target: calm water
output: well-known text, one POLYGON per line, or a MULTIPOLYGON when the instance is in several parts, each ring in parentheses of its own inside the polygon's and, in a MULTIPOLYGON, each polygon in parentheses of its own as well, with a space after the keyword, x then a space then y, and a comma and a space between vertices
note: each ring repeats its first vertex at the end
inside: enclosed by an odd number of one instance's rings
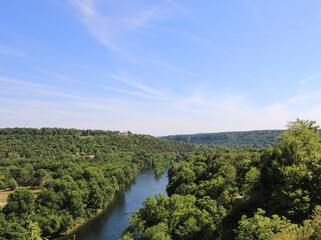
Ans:
MULTIPOLYGON (((80 227, 72 235, 76 234, 76 240, 116 240, 129 224, 128 217, 132 216, 132 212, 142 207, 142 202, 149 196, 161 192, 166 194, 166 186, 168 182, 167 171, 159 176, 155 176, 153 169, 146 169, 141 172, 132 183, 124 190, 115 195, 114 199, 108 207, 101 214, 80 227)), ((74 239, 70 236, 62 239, 74 239)))

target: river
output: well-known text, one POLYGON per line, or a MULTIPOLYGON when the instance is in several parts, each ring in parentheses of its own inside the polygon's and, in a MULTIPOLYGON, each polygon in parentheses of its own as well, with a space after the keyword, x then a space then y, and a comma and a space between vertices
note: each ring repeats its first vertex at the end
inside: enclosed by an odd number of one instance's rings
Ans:
POLYGON ((122 191, 116 194, 113 200, 102 213, 77 228, 75 232, 59 240, 73 239, 73 235, 76 235, 76 240, 114 240, 119 239, 120 235, 129 224, 128 217, 132 216, 132 212, 142 207, 142 202, 151 195, 162 192, 167 195, 166 192, 166 186, 168 183, 167 170, 158 176, 155 176, 154 170, 150 169, 145 169, 137 176, 135 180, 122 191))

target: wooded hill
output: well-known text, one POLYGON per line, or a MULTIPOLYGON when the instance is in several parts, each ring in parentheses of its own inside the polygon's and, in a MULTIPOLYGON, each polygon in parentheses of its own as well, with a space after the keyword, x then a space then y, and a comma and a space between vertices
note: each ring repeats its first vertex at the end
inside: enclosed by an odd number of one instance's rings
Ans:
POLYGON ((141 169, 148 167, 153 167, 156 173, 161 172, 165 166, 182 158, 184 154, 206 149, 192 144, 161 139, 146 135, 139 135, 114 131, 86 130, 51 128, 34 129, 28 128, 0 129, 0 189, 16 190, 8 196, 7 204, 0 211, 0 239, 41 239, 40 236, 52 238, 72 227, 78 222, 97 213, 99 209, 104 208, 113 197, 115 193, 132 181, 141 169), (30 191, 35 188, 38 191, 30 191))
POLYGON ((196 144, 202 144, 215 147, 221 147, 244 148, 248 147, 253 148, 257 148, 270 147, 278 142, 274 139, 280 135, 285 131, 281 130, 259 130, 255 131, 242 131, 232 132, 210 133, 195 134, 185 135, 174 135, 161 137, 165 139, 179 141, 196 144))
POLYGON ((168 198, 162 194, 151 196, 143 202, 143 207, 130 218, 131 225, 125 231, 122 240, 153 240, 157 239, 170 240, 193 240, 197 239, 208 240, 291 240, 311 240, 321 239, 321 140, 318 128, 313 121, 296 120, 287 124, 288 130, 282 133, 279 143, 269 148, 261 149, 216 149, 202 153, 190 154, 182 161, 173 164, 168 172, 169 180, 167 187, 168 198))
MULTIPOLYGON (((161 137, 165 139, 179 141, 196 144, 201 144, 214 147, 244 148, 259 148, 270 147, 278 143, 276 138, 280 136, 285 130, 257 130, 253 131, 239 131, 231 132, 211 133, 207 133, 180 135, 173 135, 161 137)), ((320 134, 321 133, 321 129, 319 129, 320 134)))

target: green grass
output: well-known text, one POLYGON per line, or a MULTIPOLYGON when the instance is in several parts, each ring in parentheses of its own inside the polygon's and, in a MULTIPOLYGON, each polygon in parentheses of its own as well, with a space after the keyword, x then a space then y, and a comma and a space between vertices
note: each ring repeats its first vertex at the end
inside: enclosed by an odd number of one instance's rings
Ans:
POLYGON ((4 190, 0 190, 0 206, 4 206, 5 203, 6 205, 7 201, 8 195, 14 191, 9 190, 5 190, 4 188, 4 190))

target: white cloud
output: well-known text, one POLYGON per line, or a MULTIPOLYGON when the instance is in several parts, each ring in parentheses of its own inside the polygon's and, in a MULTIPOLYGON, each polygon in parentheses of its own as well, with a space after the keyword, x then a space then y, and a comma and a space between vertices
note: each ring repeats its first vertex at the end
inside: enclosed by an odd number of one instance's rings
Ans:
POLYGON ((113 29, 112 19, 107 17, 102 16, 96 9, 94 0, 70 0, 74 5, 77 9, 81 19, 86 26, 89 30, 91 34, 105 46, 117 52, 122 54, 127 55, 127 52, 120 48, 115 42, 116 35, 117 31, 116 32, 117 26, 113 29))
POLYGON ((28 60, 31 60, 31 58, 25 54, 25 53, 10 47, 0 44, 0 53, 10 56, 16 57, 28 60))
POLYGON ((315 79, 321 76, 318 74, 314 74, 316 75, 311 76, 300 81, 300 85, 302 86, 306 84, 306 83, 315 79))
POLYGON ((168 0, 168 1, 172 7, 173 6, 175 8, 181 13, 189 17, 190 18, 195 20, 194 16, 193 16, 189 10, 176 3, 174 0, 168 0))
POLYGON ((146 10, 141 12, 137 15, 133 17, 128 18, 125 22, 127 23, 128 27, 128 28, 133 29, 144 26, 148 25, 149 21, 150 22, 159 16, 159 11, 156 9, 148 9, 146 10))
MULTIPOLYGON (((164 21, 171 18, 168 16, 174 15, 178 11, 190 16, 187 10, 181 7, 173 1, 169 1, 169 6, 144 6, 143 9, 132 8, 130 13, 121 10, 121 8, 118 9, 119 14, 114 16, 101 15, 96 6, 97 1, 93 0, 70 0, 76 8, 77 12, 80 16, 81 21, 85 24, 92 36, 98 40, 102 45, 132 62, 150 62, 177 72, 180 72, 185 74, 196 75, 188 71, 176 67, 170 64, 166 61, 147 56, 135 54, 132 46, 143 47, 139 41, 131 42, 127 40, 134 36, 130 34, 136 34, 135 36, 139 38, 140 34, 133 29, 149 26, 156 21, 164 21)), ((210 47, 206 41, 203 39, 198 39, 193 41, 203 42, 198 44, 208 45, 207 47, 210 47)), ((110 3, 117 6, 117 2, 110 3)), ((104 3, 109 7, 108 3, 104 3)))
POLYGON ((0 82, 4 82, 8 83, 13 84, 23 85, 31 87, 40 87, 41 85, 25 81, 18 80, 2 76, 0 76, 0 82))
POLYGON ((184 38, 185 39, 189 40, 195 44, 200 46, 215 53, 226 53, 225 51, 211 40, 198 36, 182 30, 164 29, 166 31, 184 38))
POLYGON ((272 86, 265 81, 262 81, 262 84, 268 89, 274 92, 275 90, 272 86))
POLYGON ((160 91, 149 87, 136 82, 128 79, 129 78, 123 78, 125 77, 114 75, 116 74, 111 74, 110 76, 114 79, 125 83, 141 90, 145 92, 153 95, 158 97, 160 99, 164 100, 168 100, 169 96, 164 93, 160 91))
POLYGON ((291 98, 286 101, 283 103, 276 103, 275 106, 280 109, 286 109, 294 106, 295 104, 295 107, 298 107, 298 103, 302 105, 303 103, 304 107, 309 108, 309 105, 304 105, 305 104, 304 103, 317 97, 320 97, 321 95, 321 90, 318 90, 311 93, 303 95, 299 95, 291 98))
MULTIPOLYGON (((40 127, 44 126, 61 127, 69 127, 117 130, 130 130, 137 133, 151 134, 156 136, 183 133, 216 132, 265 129, 284 129, 287 122, 299 118, 321 121, 321 108, 320 103, 321 91, 317 91, 304 95, 299 95, 280 102, 272 103, 264 107, 257 107, 253 105, 247 94, 223 93, 218 94, 209 89, 208 86, 196 86, 194 91, 180 96, 177 94, 173 95, 140 83, 132 78, 119 74, 110 75, 116 80, 126 84, 123 89, 106 86, 107 90, 122 92, 127 94, 140 96, 142 98, 100 97, 76 90, 67 92, 54 86, 33 83, 17 79, 13 79, 0 76, 0 82, 16 85, 14 93, 2 89, 3 93, 7 92, 7 97, 0 98, 0 106, 5 106, 0 109, 1 127, 14 126, 23 126, 40 127), (17 97, 16 90, 25 94, 17 97), (134 90, 127 90, 126 86, 134 88, 134 90)), ((63 80, 74 82, 78 84, 77 80, 73 80, 67 77, 57 75, 63 80)), ((98 89, 102 89, 104 85, 94 85, 98 89)))

